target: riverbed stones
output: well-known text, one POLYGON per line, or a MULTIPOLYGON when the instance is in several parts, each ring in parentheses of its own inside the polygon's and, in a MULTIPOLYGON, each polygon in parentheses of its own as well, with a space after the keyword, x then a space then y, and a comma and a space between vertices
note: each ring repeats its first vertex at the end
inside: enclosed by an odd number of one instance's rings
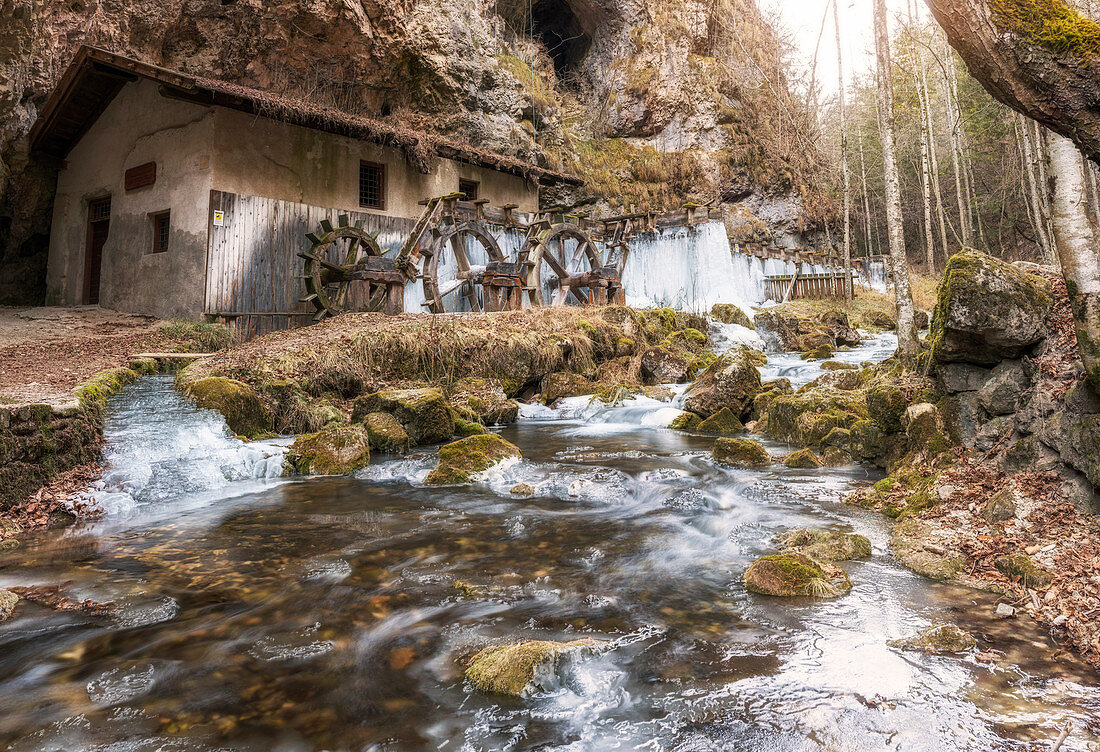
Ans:
POLYGON ((767 449, 757 442, 748 439, 718 438, 715 443, 712 450, 712 455, 715 461, 728 466, 740 468, 753 468, 765 466, 772 464, 772 458, 767 449))
POLYGON ((859 366, 855 364, 839 361, 831 360, 821 363, 819 367, 823 370, 828 371, 859 371, 859 366))
POLYGON ((513 423, 518 419, 519 407, 517 402, 509 399, 501 384, 496 379, 468 377, 457 381, 450 387, 450 403, 456 409, 469 411, 475 420, 483 425, 500 425, 513 423))
POLYGON ((824 463, 820 457, 810 449, 801 449, 790 453, 783 458, 783 463, 786 467, 794 469, 815 469, 823 467, 824 463))
POLYGON ((328 428, 319 432, 298 436, 286 454, 286 461, 294 471, 304 475, 345 475, 366 466, 370 460, 370 453, 368 432, 364 427, 357 425, 352 426, 328 428))
POLYGON ((890 542, 890 549, 899 562, 916 573, 933 580, 942 581, 952 580, 962 572, 964 564, 962 557, 938 541, 932 539, 928 525, 918 519, 907 519, 895 524, 890 542))
POLYGON ((930 337, 933 357, 937 363, 963 362, 981 365, 993 365, 1006 358, 1018 358, 1047 335, 1045 320, 1052 304, 1049 285, 1042 277, 1028 273, 1011 264, 975 251, 964 251, 950 257, 938 290, 938 302, 932 319, 930 337))
POLYGON ((558 689, 563 675, 577 662, 595 655, 600 643, 590 637, 566 642, 534 640, 485 648, 473 656, 465 670, 465 678, 474 687, 480 691, 492 694, 500 694, 523 698, 558 689))
POLYGON ((783 597, 812 597, 823 598, 836 597, 848 593, 852 586, 847 574, 839 568, 797 553, 783 553, 763 557, 752 563, 744 574, 744 581, 747 591, 760 594, 783 597))
POLYGON ((20 599, 18 595, 7 590, 0 589, 0 622, 5 621, 12 616, 14 610, 20 599))
POLYGON ((740 307, 735 304, 729 303, 719 303, 711 307, 710 316, 725 324, 735 324, 743 326, 750 329, 755 329, 755 325, 749 317, 740 307))
POLYGON ((936 624, 923 629, 915 635, 888 642, 890 646, 906 650, 922 651, 927 653, 940 654, 955 654, 968 652, 976 647, 977 641, 972 635, 955 625, 947 624, 936 624))
POLYGON ((411 445, 418 446, 442 442, 454 437, 455 428, 452 410, 440 388, 420 388, 416 389, 400 389, 379 391, 356 399, 353 404, 353 421, 360 421, 364 415, 375 412, 390 412, 407 432, 411 445))
POLYGON ((647 348, 643 353, 640 360, 640 367, 643 378, 648 384, 684 383, 689 380, 693 372, 690 361, 680 353, 661 345, 647 348))
POLYGON ((392 414, 384 412, 373 412, 363 416, 362 422, 367 433, 371 448, 379 451, 386 452, 404 453, 408 451, 410 444, 408 434, 392 414))
POLYGON ((513 496, 527 497, 534 495, 536 491, 534 487, 526 483, 518 483, 510 488, 510 494, 515 495, 513 496))
POLYGON ((547 405, 551 405, 558 400, 563 398, 591 394, 595 388, 591 381, 579 374, 564 372, 556 372, 547 375, 542 381, 541 388, 543 400, 547 405))
POLYGON ((734 412, 730 408, 726 407, 699 423, 695 430, 701 433, 729 436, 744 432, 745 428, 734 412))
POLYGON ((458 485, 472 482, 478 474, 507 459, 522 457, 519 448, 497 435, 490 433, 482 435, 472 436, 448 444, 440 449, 437 466, 425 479, 426 485, 458 485))
POLYGON ((799 529, 780 534, 776 539, 777 544, 787 552, 799 553, 818 561, 843 561, 871 557, 871 543, 867 537, 859 534, 825 530, 799 529))
POLYGON ((681 411, 669 424, 667 428, 684 431, 695 431, 703 420, 700 416, 688 411, 681 411))
POLYGON ((1025 588, 1033 588, 1044 587, 1052 582, 1052 574, 1040 566, 1029 556, 1025 552, 997 558, 994 563, 996 568, 1007 577, 1025 588))
POLYGON ((184 391, 199 407, 216 410, 223 415, 231 431, 235 434, 247 437, 254 437, 270 433, 274 427, 273 417, 253 390, 245 383, 232 379, 220 377, 208 377, 188 383, 184 391))
POLYGON ((706 418, 727 407, 739 416, 744 414, 755 396, 761 389, 761 381, 758 366, 767 361, 763 354, 746 347, 740 347, 729 353, 718 357, 695 381, 685 392, 684 408, 706 418))
POLYGON ((867 416, 861 393, 817 387, 791 395, 782 395, 775 398, 768 407, 766 433, 771 438, 808 447, 819 446, 823 439, 835 428, 849 428, 858 420, 867 416))

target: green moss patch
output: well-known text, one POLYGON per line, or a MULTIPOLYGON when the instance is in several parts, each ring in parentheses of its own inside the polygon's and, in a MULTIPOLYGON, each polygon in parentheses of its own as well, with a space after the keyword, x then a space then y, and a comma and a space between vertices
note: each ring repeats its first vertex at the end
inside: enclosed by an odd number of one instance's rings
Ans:
POLYGON ((842 561, 870 557, 872 552, 870 540, 863 535, 825 530, 800 529, 785 532, 777 537, 776 541, 780 547, 791 552, 800 553, 818 561, 842 561))
POLYGON ((523 457, 519 449, 496 434, 490 433, 468 437, 448 444, 440 449, 437 466, 427 477, 425 481, 426 485, 457 485, 469 483, 478 475, 503 460, 523 457))
POLYGON ((360 426, 350 426, 327 429, 318 432, 297 437, 288 452, 286 462, 294 471, 306 475, 345 475, 366 466, 370 460, 369 439, 367 430, 360 426))
POLYGON ((757 442, 746 439, 721 438, 716 440, 712 452, 712 457, 719 463, 733 467, 744 468, 753 468, 771 465, 773 460, 767 449, 757 442))
POLYGON ((752 563, 744 574, 745 587, 751 592, 766 595, 784 597, 806 597, 829 598, 845 594, 851 590, 851 583, 846 573, 835 567, 830 567, 801 554, 786 553, 763 557, 752 563))
POLYGON ((544 691, 551 691, 557 687, 559 674, 564 668, 560 664, 593 655, 598 644, 594 639, 586 638, 567 642, 529 641, 485 648, 473 656, 465 670, 465 678, 472 686, 483 692, 525 698, 544 691))
POLYGON ((216 410, 224 416, 231 431, 236 434, 250 438, 268 434, 274 429, 273 417, 253 390, 245 383, 231 379, 219 377, 207 377, 187 384, 185 393, 194 400, 199 407, 216 410))

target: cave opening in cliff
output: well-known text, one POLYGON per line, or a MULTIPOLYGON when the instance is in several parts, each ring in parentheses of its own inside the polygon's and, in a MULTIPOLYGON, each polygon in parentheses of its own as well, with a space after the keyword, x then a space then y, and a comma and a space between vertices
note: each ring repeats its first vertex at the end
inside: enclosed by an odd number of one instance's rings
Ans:
POLYGON ((532 4, 530 22, 533 36, 545 46, 554 63, 559 80, 568 81, 588 53, 592 39, 568 3, 554 0, 544 0, 532 4))

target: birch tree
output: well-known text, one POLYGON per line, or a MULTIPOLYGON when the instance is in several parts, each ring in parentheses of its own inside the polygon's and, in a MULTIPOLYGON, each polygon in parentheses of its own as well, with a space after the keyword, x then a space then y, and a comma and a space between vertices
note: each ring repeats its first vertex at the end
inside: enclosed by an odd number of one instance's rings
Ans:
POLYGON ((1048 131, 1044 134, 1049 155, 1053 188, 1052 205, 1055 243, 1071 306, 1079 352, 1088 379, 1094 388, 1100 388, 1100 256, 1097 252, 1097 237, 1087 214, 1086 182, 1079 151, 1071 140, 1048 131))
POLYGON ((878 121, 884 167, 885 199, 889 246, 894 285, 897 322, 899 360, 904 368, 913 369, 920 349, 914 324, 914 311, 905 246, 899 175, 896 159, 891 61, 885 4, 884 0, 874 0, 873 10, 875 46, 877 62, 878 121))
POLYGON ((839 12, 839 0, 832 0, 837 55, 839 94, 841 159, 843 187, 843 210, 844 214, 843 237, 843 264, 845 275, 844 289, 845 299, 850 302, 853 297, 851 265, 851 187, 848 160, 848 142, 846 120, 845 86, 839 12))

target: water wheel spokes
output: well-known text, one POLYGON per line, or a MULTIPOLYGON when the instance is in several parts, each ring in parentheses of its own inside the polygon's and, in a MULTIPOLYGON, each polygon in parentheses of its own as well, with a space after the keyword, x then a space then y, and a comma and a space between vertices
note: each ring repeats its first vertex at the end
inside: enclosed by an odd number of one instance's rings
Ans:
POLYGON ((346 215, 340 215, 337 227, 328 219, 321 221, 319 232, 306 235, 312 245, 309 250, 298 254, 305 262, 304 281, 307 294, 299 302, 312 304, 316 311, 313 320, 318 321, 350 310, 400 312, 405 276, 397 270, 392 259, 386 259, 375 237, 366 231, 361 220, 352 225, 346 215), (355 297, 354 292, 366 292, 355 297))
POLYGON ((464 221, 447 221, 433 229, 431 247, 423 252, 426 256, 422 277, 425 305, 433 314, 461 309, 459 299, 464 300, 469 311, 483 311, 483 303, 479 291, 488 265, 505 259, 495 239, 481 223, 464 221))
POLYGON ((588 274, 602 267, 601 254, 594 241, 583 229, 569 223, 560 223, 535 229, 530 234, 522 256, 529 268, 528 285, 530 300, 533 305, 564 305, 570 302, 570 298, 582 306, 591 303, 588 274))

